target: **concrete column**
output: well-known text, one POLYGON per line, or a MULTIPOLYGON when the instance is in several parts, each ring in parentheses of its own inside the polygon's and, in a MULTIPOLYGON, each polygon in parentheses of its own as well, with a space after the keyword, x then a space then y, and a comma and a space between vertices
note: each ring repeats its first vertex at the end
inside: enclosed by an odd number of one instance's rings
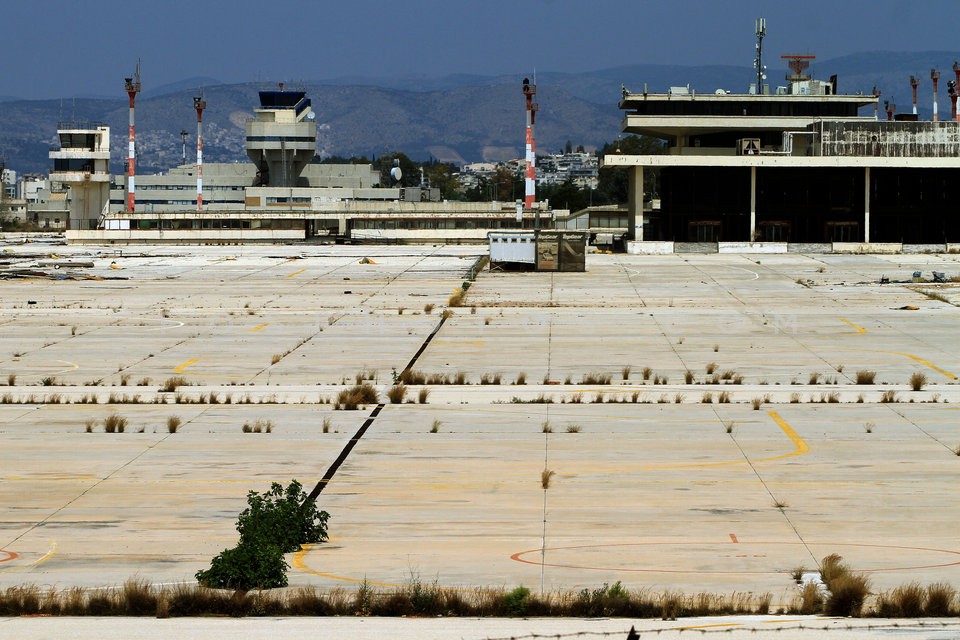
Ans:
POLYGON ((865 211, 864 216, 864 243, 870 243, 870 198, 871 176, 871 168, 866 166, 865 171, 864 207, 865 211))
POLYGON ((628 235, 632 240, 639 241, 643 241, 643 198, 644 170, 642 166, 635 166, 629 174, 628 193, 628 235))
POLYGON ((345 215, 340 215, 338 222, 338 235, 343 236, 347 235, 347 219, 345 215))
POLYGON ((754 242, 756 235, 756 195, 757 167, 755 166, 751 166, 750 171, 750 221, 749 242, 754 242))

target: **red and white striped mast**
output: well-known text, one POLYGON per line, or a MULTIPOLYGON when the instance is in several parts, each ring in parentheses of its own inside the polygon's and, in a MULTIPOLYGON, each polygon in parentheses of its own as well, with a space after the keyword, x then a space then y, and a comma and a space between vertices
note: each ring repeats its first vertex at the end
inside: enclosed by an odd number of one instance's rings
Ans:
POLYGON ((202 211, 202 149, 203 145, 202 140, 202 112, 206 107, 206 103, 202 95, 193 98, 195 108, 197 115, 197 154, 196 158, 197 168, 197 212, 202 211))
MULTIPOLYGON (((534 135, 535 116, 539 106, 534 100, 536 93, 536 85, 530 83, 529 78, 523 78, 523 92, 526 102, 526 132, 525 155, 525 192, 524 209, 528 211, 534 209, 536 186, 535 144, 534 135)), ((535 228, 539 228, 539 209, 535 219, 535 228)))
POLYGON ((941 75, 940 71, 932 68, 930 74, 933 85, 933 121, 939 121, 938 110, 938 82, 941 75))
POLYGON ((917 90, 920 82, 919 77, 912 75, 910 77, 910 84, 912 88, 913 94, 913 115, 918 115, 917 104, 917 90))
POLYGON ((127 194, 127 211, 133 213, 135 209, 135 97, 141 90, 140 67, 140 62, 138 61, 134 77, 129 77, 125 78, 125 88, 129 97, 129 124, 128 147, 128 156, 127 167, 128 171, 127 194))

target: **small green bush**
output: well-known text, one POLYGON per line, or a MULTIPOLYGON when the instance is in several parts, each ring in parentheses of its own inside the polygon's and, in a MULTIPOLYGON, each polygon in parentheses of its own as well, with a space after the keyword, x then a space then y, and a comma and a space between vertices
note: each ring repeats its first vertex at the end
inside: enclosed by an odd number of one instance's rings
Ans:
POLYGON ((196 577, 199 583, 206 587, 245 590, 265 588, 285 587, 288 583, 286 572, 289 567, 279 546, 262 540, 240 542, 235 548, 226 549, 214 558, 209 569, 198 571, 196 577))
POLYGON ((237 524, 240 540, 235 548, 225 550, 213 559, 210 569, 198 571, 195 577, 203 587, 245 589, 282 587, 287 585, 286 571, 289 567, 282 554, 300 550, 302 544, 326 542, 328 513, 318 510, 315 501, 308 501, 300 483, 294 480, 285 488, 278 483, 272 483, 270 490, 261 494, 251 490, 247 495, 248 507, 239 514, 237 524))
POLYGON ((519 586, 509 592, 502 595, 503 600, 502 604, 508 616, 519 617, 525 616, 529 605, 529 600, 531 592, 527 587, 519 586))

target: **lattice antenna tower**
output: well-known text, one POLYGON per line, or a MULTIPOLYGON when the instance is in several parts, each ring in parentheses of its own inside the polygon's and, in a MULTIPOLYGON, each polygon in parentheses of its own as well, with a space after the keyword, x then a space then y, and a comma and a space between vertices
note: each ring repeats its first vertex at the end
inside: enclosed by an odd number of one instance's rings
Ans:
POLYGON ((765 18, 760 17, 755 20, 755 34, 756 38, 754 67, 757 75, 756 80, 757 94, 763 94, 764 81, 766 80, 766 68, 762 62, 762 48, 763 40, 766 34, 766 29, 765 18))

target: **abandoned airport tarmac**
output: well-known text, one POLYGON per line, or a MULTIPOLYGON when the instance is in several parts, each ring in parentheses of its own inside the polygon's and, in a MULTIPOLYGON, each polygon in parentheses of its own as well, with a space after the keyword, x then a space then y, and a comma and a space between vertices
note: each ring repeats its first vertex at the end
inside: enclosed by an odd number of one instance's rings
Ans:
POLYGON ((780 603, 797 593, 790 573, 837 552, 882 590, 911 581, 960 583, 956 488, 960 474, 960 355, 956 285, 911 282, 914 271, 960 275, 959 255, 588 255, 587 273, 480 273, 457 308, 447 304, 484 251, 477 247, 184 247, 102 248, 31 245, 6 246, 0 276, 34 270, 35 276, 2 280, 0 336, 0 468, 0 585, 111 586, 137 575, 157 584, 187 582, 221 550, 236 543, 234 524, 248 491, 296 478, 309 488, 317 482, 375 408, 336 410, 335 396, 359 376, 376 385, 385 404, 319 499, 330 515, 330 541, 291 556, 290 585, 405 584, 412 576, 447 587, 498 586, 567 591, 618 581, 632 589, 770 593, 780 603), (410 363, 433 381, 409 386, 404 404, 389 404, 385 392, 410 363), (104 433, 103 418, 116 414, 128 420, 124 433, 104 433), (242 426, 259 421, 271 432, 245 433, 242 426), (168 393, 160 388, 177 376, 187 383, 168 393), (556 472, 546 492, 541 482, 543 470, 556 472), (182 422, 174 433, 166 425, 171 416, 182 422))

